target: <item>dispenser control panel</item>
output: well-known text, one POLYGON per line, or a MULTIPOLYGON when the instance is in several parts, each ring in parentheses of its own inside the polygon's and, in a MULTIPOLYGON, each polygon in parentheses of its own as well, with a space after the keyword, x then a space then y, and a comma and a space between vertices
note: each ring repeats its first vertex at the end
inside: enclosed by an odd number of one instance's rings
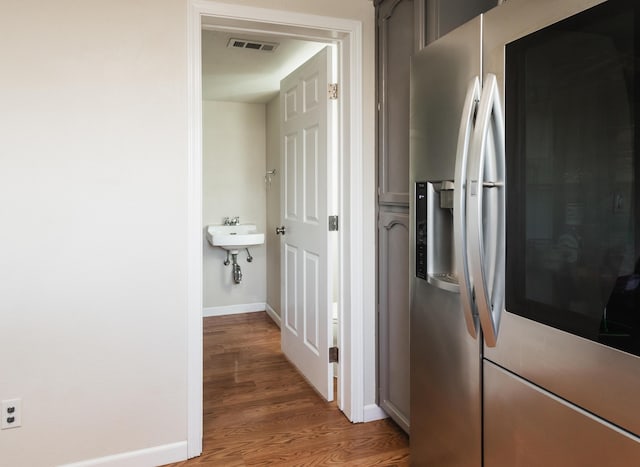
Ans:
POLYGON ((415 251, 416 277, 427 280, 427 267, 426 263, 427 245, 427 182, 416 182, 415 193, 415 205, 416 233, 415 231, 416 244, 415 251))

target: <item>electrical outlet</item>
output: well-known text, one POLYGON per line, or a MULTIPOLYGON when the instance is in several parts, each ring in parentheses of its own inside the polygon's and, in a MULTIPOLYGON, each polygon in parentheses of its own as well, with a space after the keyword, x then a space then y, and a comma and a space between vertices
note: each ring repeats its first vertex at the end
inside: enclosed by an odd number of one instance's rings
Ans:
POLYGON ((1 403, 1 418, 0 429, 5 429, 16 428, 21 426, 22 413, 21 406, 21 399, 11 399, 9 400, 3 400, 1 403))

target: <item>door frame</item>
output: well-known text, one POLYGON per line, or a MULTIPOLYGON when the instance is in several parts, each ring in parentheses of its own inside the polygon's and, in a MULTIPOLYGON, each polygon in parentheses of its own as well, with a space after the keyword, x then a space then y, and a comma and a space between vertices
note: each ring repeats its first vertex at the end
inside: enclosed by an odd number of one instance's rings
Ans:
POLYGON ((363 209, 365 180, 364 174, 369 174, 363 152, 363 58, 362 25, 360 21, 200 0, 189 0, 187 15, 188 170, 187 311, 187 429, 188 457, 196 457, 202 452, 203 388, 203 360, 202 309, 203 305, 202 204, 202 107, 201 32, 204 21, 252 32, 278 34, 301 39, 328 41, 337 43, 340 92, 338 115, 339 151, 338 162, 340 175, 338 180, 340 227, 339 235, 340 279, 339 306, 339 342, 340 354, 338 398, 339 407, 352 422, 365 422, 365 377, 364 342, 375 342, 375 336, 365 335, 364 309, 368 299, 369 275, 365 269, 366 233, 363 226, 367 225, 363 209))

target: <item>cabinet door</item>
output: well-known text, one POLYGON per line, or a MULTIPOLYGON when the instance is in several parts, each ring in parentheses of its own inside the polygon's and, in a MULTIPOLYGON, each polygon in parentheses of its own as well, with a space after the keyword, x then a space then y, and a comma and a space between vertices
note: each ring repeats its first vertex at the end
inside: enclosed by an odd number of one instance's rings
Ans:
POLYGON ((409 92, 410 60, 416 42, 414 33, 415 9, 414 0, 387 0, 379 3, 377 11, 378 25, 378 45, 378 169, 379 205, 409 206, 409 92))
POLYGON ((381 273, 379 277, 379 302, 380 316, 379 325, 380 391, 379 395, 380 405, 405 431, 409 430, 410 379, 409 375, 410 365, 409 342, 410 327, 409 296, 409 215, 405 212, 381 212, 379 226, 379 266, 381 273))
POLYGON ((379 384, 378 403, 405 431, 409 430, 410 381, 409 376, 410 357, 409 350, 409 189, 409 90, 410 60, 414 50, 424 43, 423 0, 382 0, 376 2, 377 36, 378 143, 377 149, 379 225, 378 230, 378 282, 379 290, 378 351, 379 359, 378 376, 379 384))

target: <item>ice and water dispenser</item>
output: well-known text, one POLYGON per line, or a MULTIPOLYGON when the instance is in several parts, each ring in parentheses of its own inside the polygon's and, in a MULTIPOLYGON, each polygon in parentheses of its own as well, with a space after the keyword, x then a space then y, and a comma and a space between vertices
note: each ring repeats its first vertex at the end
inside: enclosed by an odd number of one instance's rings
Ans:
POLYGON ((416 182, 415 191, 415 198, 416 240, 415 251, 416 277, 426 280, 432 285, 453 292, 458 292, 458 284, 454 246, 453 212, 454 200, 454 182, 449 180, 430 182, 426 181, 416 182))

